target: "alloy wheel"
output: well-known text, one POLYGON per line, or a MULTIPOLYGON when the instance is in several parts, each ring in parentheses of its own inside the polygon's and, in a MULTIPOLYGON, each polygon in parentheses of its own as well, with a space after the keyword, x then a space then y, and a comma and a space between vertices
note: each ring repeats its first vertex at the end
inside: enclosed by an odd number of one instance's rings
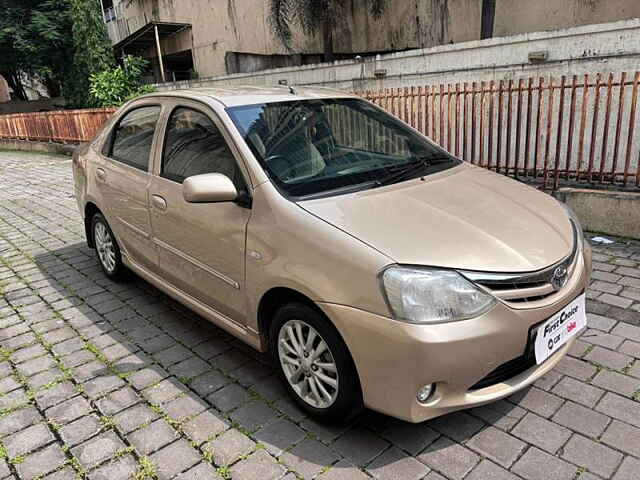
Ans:
POLYGON ((116 266, 116 253, 112 236, 105 224, 99 221, 95 225, 94 235, 95 243, 99 258, 102 265, 108 273, 114 273, 116 266))
POLYGON ((280 329, 278 336, 278 352, 279 360, 287 381, 300 398, 313 407, 322 409, 330 407, 336 400, 339 389, 339 382, 337 366, 332 353, 324 339, 312 326, 300 320, 288 320, 280 329))

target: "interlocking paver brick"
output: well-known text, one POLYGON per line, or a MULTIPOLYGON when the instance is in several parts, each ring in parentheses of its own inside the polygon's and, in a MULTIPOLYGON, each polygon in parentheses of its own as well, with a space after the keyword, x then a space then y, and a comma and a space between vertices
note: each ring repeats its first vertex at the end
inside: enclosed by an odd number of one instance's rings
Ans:
POLYGON ((415 459, 406 455, 397 448, 392 447, 377 458, 367 467, 367 471, 377 479, 384 480, 417 480, 423 478, 430 470, 427 466, 419 462, 415 459))
POLYGON ((127 447, 113 431, 108 431, 71 449, 71 453, 75 456, 83 467, 89 469, 113 457, 119 451, 127 447))
POLYGON ((585 356, 585 360, 601 365, 607 368, 618 370, 622 370, 630 364, 633 360, 633 358, 617 352, 597 346, 585 356))
POLYGON ((638 359, 640 358, 640 343, 633 341, 629 340, 625 340, 623 344, 619 347, 618 351, 626 354, 638 359))
MULTIPOLYGON (((609 349, 613 350, 617 349, 624 340, 624 337, 615 334, 611 334, 592 329, 588 329, 581 337, 581 340, 596 345, 609 349)), ((611 331, 615 333, 615 329, 611 331)))
POLYGON ((224 412, 227 412, 240 406, 250 398, 248 391, 243 387, 237 384, 232 383, 208 396, 207 400, 218 409, 224 412))
POLYGON ((47 427, 45 423, 40 423, 29 427, 2 440, 8 456, 10 458, 21 456, 54 441, 54 436, 47 427))
POLYGON ((211 368, 209 364, 203 360, 195 356, 192 357, 168 367, 169 373, 181 378, 190 379, 206 372, 210 370, 211 368))
POLYGON ((564 447, 562 457, 597 474, 607 478, 611 477, 623 459, 623 455, 609 448, 579 435, 574 435, 564 447))
POLYGON ((147 455, 174 441, 179 438, 179 434, 163 419, 159 419, 152 422, 148 425, 132 433, 128 438, 131 443, 141 455, 147 455))
POLYGON ((496 428, 488 427, 477 434, 468 441, 466 445, 486 457, 507 468, 511 466, 526 448, 526 444, 520 440, 496 428))
POLYGON ((63 372, 58 368, 56 367, 37 374, 27 379, 27 384, 30 389, 35 390, 45 386, 54 382, 62 380, 65 376, 63 372))
POLYGON ((466 480, 517 480, 519 479, 508 471, 487 460, 482 460, 466 478, 466 480))
POLYGON ((59 433, 63 441, 69 446, 75 446, 98 434, 103 427, 103 425, 96 415, 92 414, 80 418, 60 428, 59 433))
POLYGON ((96 405, 102 414, 107 416, 111 416, 137 403, 141 400, 137 393, 130 387, 126 386, 103 397, 96 401, 96 405))
POLYGON ((640 470, 640 460, 635 459, 631 457, 626 457, 618 470, 615 475, 614 480, 637 480, 637 475, 640 470))
POLYGON ((203 462, 183 473, 178 476, 176 480, 224 480, 217 473, 216 469, 211 465, 207 463, 203 462))
POLYGON ((588 313, 587 316, 588 324, 590 328, 607 332, 610 332, 617 322, 613 319, 605 316, 592 313, 588 313))
POLYGON ((340 458, 336 453, 316 440, 310 439, 306 439, 295 447, 281 456, 280 461, 286 465, 292 470, 304 478, 311 478, 327 467, 331 466, 334 462, 340 458))
POLYGON ((88 477, 91 480, 129 480, 135 478, 136 473, 138 470, 138 464, 131 454, 126 456, 116 459, 104 465, 90 473, 88 477))
POLYGON ((640 458, 640 429, 615 420, 609 426, 600 439, 602 442, 620 450, 640 458))
POLYGON ((229 465, 242 456, 244 456, 255 448, 255 442, 235 429, 228 430, 211 442, 207 443, 202 450, 213 452, 213 456, 215 464, 220 466, 229 465))
POLYGON ((476 418, 465 412, 456 412, 429 421, 429 427, 460 442, 470 438, 482 428, 484 424, 476 418))
POLYGON ((607 393, 596 407, 596 410, 604 414, 640 428, 640 403, 636 402, 613 393, 607 393))
POLYGON ((21 384, 14 378, 9 376, 4 378, 0 379, 0 395, 13 391, 21 387, 21 384))
POLYGON ((570 377, 565 377, 550 391, 553 393, 561 397, 580 403, 589 407, 593 407, 604 394, 604 391, 600 389, 574 379, 570 377))
POLYGON ((625 396, 630 397, 637 391, 640 390, 640 379, 638 379, 625 375, 619 373, 606 370, 601 370, 593 380, 593 384, 597 385, 603 388, 620 394, 625 396))
POLYGON ((45 411, 45 414, 48 419, 58 424, 66 424, 89 413, 92 409, 87 400, 80 396, 76 396, 45 411))
POLYGON ((461 479, 469 473, 476 465, 480 461, 480 457, 467 448, 444 437, 442 437, 426 448, 426 450, 417 457, 421 462, 455 480, 461 479))
POLYGON ((146 424, 158 418, 158 414, 145 404, 139 404, 122 411, 113 417, 114 422, 123 433, 127 434, 138 428, 144 424, 146 424))
POLYGON ((571 357, 564 357, 556 366, 556 371, 584 381, 594 376, 598 370, 597 368, 583 360, 579 360, 571 357))
POLYGON ((162 408, 165 413, 175 420, 182 421, 204 411, 208 408, 208 404, 205 401, 193 396, 188 395, 179 397, 163 405, 162 408))
POLYGON ((553 421, 570 429, 596 439, 604 430, 609 422, 610 418, 587 407, 568 401, 560 409, 553 417, 553 421))
POLYGON ((264 450, 258 450, 246 458, 235 464, 231 469, 231 473, 233 480, 253 480, 256 478, 267 480, 275 480, 280 478, 285 473, 285 469, 272 457, 264 450))
POLYGON ((382 436, 395 445, 410 453, 411 455, 415 455, 420 452, 428 445, 438 438, 441 435, 427 426, 427 422, 417 425, 399 421, 395 421, 384 431, 382 432, 382 436))
POLYGON ((142 391, 142 395, 150 402, 157 405, 161 405, 171 400, 188 392, 189 390, 186 386, 174 378, 171 377, 161 381, 153 386, 142 391))
POLYGON ((124 381, 115 375, 107 375, 98 377, 83 384, 84 391, 90 398, 95 399, 101 396, 119 388, 124 385, 124 381))
POLYGON ((39 408, 44 410, 56 405, 78 394, 79 393, 75 386, 69 381, 65 381, 57 384, 49 388, 41 390, 36 393, 35 400, 39 408))
POLYGON ((199 444, 212 439, 230 427, 229 425, 224 419, 222 415, 213 410, 208 410, 201 413, 182 425, 182 429, 191 440, 199 444))
POLYGON ((525 453, 516 463, 512 468, 513 472, 528 480, 566 480, 575 478, 577 470, 575 466, 565 461, 544 452, 534 447, 530 447, 525 453))
POLYGON ((559 409, 563 402, 563 400, 556 396, 534 387, 532 388, 527 388, 509 397, 509 400, 526 409, 534 412, 544 417, 549 417, 559 409))
POLYGON ((159 382, 168 376, 168 373, 163 369, 154 365, 136 372, 127 377, 127 381, 131 383, 134 388, 141 390, 159 382))
POLYGON ((254 431, 261 427, 273 422, 277 419, 277 412, 263 402, 259 401, 255 401, 246 404, 240 408, 236 410, 230 415, 231 419, 237 422, 245 428, 251 431, 254 431))
POLYGON ((35 408, 30 406, 25 408, 14 411, 0 417, 0 437, 15 433, 43 420, 42 414, 35 408))
POLYGON ((525 441, 551 453, 555 453, 571 437, 571 431, 565 428, 532 413, 528 413, 511 432, 514 435, 525 441))
POLYGON ((159 480, 169 479, 177 474, 189 469, 200 461, 201 457, 198 453, 186 440, 181 439, 163 448, 150 456, 151 461, 154 463, 159 480))
POLYGON ((53 471, 60 467, 67 460, 64 453, 58 444, 54 444, 29 455, 25 458, 23 462, 19 463, 16 467, 21 479, 26 480, 31 480, 53 471))
POLYGON ((288 420, 281 419, 260 430, 254 434, 254 438, 263 445, 273 455, 277 457, 285 451, 301 441, 306 437, 306 433, 296 425, 288 420))
POLYGON ((76 472, 70 467, 68 466, 49 474, 45 476, 43 480, 76 480, 77 476, 76 472))
POLYGON ((195 391, 201 396, 206 396, 218 390, 224 386, 230 383, 229 379, 216 371, 211 371, 192 379, 189 383, 189 387, 195 391))

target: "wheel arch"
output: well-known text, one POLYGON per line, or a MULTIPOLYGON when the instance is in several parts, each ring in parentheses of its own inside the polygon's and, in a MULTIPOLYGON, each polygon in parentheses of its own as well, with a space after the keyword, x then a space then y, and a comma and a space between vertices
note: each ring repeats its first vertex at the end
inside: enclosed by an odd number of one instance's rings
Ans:
POLYGON ((84 210, 84 220, 85 232, 87 243, 90 248, 95 248, 95 244, 92 230, 91 226, 93 216, 97 213, 102 213, 95 203, 90 201, 86 203, 84 210))

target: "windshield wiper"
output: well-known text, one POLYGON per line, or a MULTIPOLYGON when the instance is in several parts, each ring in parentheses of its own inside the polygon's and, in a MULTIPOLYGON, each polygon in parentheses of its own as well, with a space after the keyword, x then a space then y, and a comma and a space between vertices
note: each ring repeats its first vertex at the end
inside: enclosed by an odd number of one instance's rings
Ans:
POLYGON ((417 172, 430 166, 430 164, 425 158, 420 158, 420 159, 412 161, 383 178, 375 181, 377 186, 383 186, 395 183, 405 178, 409 178, 417 172))
POLYGON ((402 166, 394 168, 392 173, 385 177, 376 181, 376 186, 383 186, 393 184, 405 179, 412 178, 417 172, 435 165, 431 162, 442 160, 449 160, 453 158, 446 155, 429 156, 418 157, 414 160, 402 166))

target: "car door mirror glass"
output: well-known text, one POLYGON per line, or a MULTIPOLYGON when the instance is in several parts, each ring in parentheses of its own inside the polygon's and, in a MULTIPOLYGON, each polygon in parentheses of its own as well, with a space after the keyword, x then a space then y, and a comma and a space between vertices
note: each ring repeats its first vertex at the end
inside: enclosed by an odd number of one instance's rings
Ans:
POLYGON ((235 201, 238 197, 238 193, 231 179, 225 175, 217 173, 208 173, 199 175, 191 176, 185 179, 183 183, 183 197, 186 202, 193 203, 207 203, 228 202, 235 201))

